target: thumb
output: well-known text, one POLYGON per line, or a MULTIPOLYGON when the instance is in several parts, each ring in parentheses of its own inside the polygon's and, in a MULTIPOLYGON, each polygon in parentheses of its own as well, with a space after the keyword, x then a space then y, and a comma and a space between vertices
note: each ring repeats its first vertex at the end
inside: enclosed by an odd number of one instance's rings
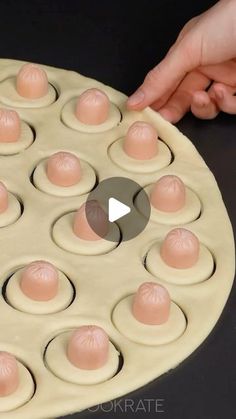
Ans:
POLYGON ((183 38, 180 42, 173 46, 164 59, 154 68, 146 76, 143 83, 133 95, 131 95, 127 102, 127 106, 129 109, 140 110, 158 100, 169 91, 174 91, 177 86, 187 73, 197 66, 197 56, 194 56, 192 48, 189 47, 189 40, 183 38))

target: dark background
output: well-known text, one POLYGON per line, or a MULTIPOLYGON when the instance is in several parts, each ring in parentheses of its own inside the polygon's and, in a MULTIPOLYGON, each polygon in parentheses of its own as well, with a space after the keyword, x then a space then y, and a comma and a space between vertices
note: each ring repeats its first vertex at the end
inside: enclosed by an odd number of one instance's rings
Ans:
MULTIPOLYGON (((182 26, 192 17, 202 12, 216 2, 207 0, 187 1, 158 0, 152 1, 62 1, 0 1, 0 56, 31 61, 74 70, 99 80, 129 94, 141 83, 147 71, 163 57, 175 39, 182 26)), ((155 413, 154 409, 149 413, 139 412, 135 414, 118 412, 106 414, 100 410, 96 413, 86 412, 71 417, 98 419, 108 417, 121 418, 125 416, 129 418, 200 419, 236 419, 235 397, 236 389, 236 370, 235 366, 236 340, 236 292, 234 288, 222 316, 215 329, 200 348, 177 368, 127 398, 140 399, 163 398, 164 413, 155 413)), ((235 226, 236 200, 235 196, 236 116, 228 116, 222 114, 213 121, 201 121, 188 114, 178 125, 185 134, 190 137, 215 175, 224 198, 231 219, 235 226)))

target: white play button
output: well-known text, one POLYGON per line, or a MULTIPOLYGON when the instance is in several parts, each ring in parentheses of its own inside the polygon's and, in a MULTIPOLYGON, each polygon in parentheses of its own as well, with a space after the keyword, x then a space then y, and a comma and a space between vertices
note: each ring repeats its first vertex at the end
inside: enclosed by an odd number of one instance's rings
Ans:
POLYGON ((109 221, 112 222, 113 222, 117 220, 130 213, 131 212, 131 208, 118 200, 114 198, 109 198, 109 204, 108 209, 109 221))
POLYGON ((113 232, 118 230, 114 227, 114 222, 116 222, 121 233, 123 242, 130 240, 140 234, 145 228, 149 220, 151 209, 149 197, 141 186, 132 180, 124 177, 111 177, 103 180, 90 192, 86 201, 86 217, 90 227, 100 238, 117 243, 117 235, 113 232), (104 213, 102 216, 100 211, 91 211, 90 201, 96 201, 105 212, 105 216, 109 226, 109 231, 105 238, 101 233, 104 223, 104 213), (142 204, 142 212, 137 209, 135 205, 135 197, 138 195, 142 204), (100 226, 100 220, 101 222, 101 229, 100 226))

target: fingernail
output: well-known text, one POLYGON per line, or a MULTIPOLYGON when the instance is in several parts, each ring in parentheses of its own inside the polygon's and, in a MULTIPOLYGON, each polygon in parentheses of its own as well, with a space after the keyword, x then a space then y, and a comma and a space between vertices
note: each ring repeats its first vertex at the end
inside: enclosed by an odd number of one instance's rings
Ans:
POLYGON ((139 90, 137 91, 128 99, 127 104, 130 106, 135 106, 139 104, 143 101, 144 97, 144 95, 143 91, 139 90))

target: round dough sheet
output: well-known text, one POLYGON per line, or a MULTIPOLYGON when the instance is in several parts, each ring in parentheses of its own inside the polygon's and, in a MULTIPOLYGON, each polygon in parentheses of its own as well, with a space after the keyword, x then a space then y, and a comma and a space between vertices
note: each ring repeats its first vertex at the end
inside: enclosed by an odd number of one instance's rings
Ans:
MULTIPOLYGON (((175 374, 174 368, 187 358, 209 335, 219 318, 228 298, 234 278, 234 243, 231 225, 221 195, 214 177, 190 140, 180 133, 178 129, 149 108, 141 112, 130 112, 126 110, 126 96, 119 92, 94 80, 82 76, 77 73, 42 65, 50 82, 49 95, 38 102, 18 100, 14 93, 14 79, 24 62, 2 59, 0 63, 0 101, 19 112, 20 116, 36 133, 35 141, 13 156, 0 156, 0 179, 11 192, 12 207, 17 206, 8 219, 3 220, 7 226, 1 228, 0 241, 0 277, 3 294, 0 300, 1 349, 13 353, 19 360, 23 359, 35 380, 36 390, 30 401, 7 413, 0 412, 0 419, 48 419, 71 414, 119 398, 144 386, 170 370, 175 374), (167 174, 179 176, 189 189, 186 207, 174 223, 172 214, 153 214, 142 233, 132 240, 124 241, 117 234, 117 242, 83 243, 71 234, 71 216, 86 200, 89 190, 94 187, 95 173, 99 182, 110 177, 128 177, 143 187, 154 184, 159 178, 167 174), (121 356, 118 370, 114 365, 101 383, 86 384, 90 375, 83 371, 83 383, 78 384, 61 378, 47 367, 44 355, 56 337, 84 325, 98 325, 106 331, 112 343, 121 356), (134 330, 125 334, 126 318, 116 312, 117 304, 125 298, 135 293, 142 283, 148 281, 156 282, 167 288, 174 308, 178 314, 178 333, 170 335, 170 329, 162 327, 162 344, 142 344, 134 338, 134 330), (45 260, 55 265, 68 279, 69 292, 64 303, 44 313, 40 309, 38 314, 23 312, 21 300, 12 307, 5 292, 5 285, 10 277, 21 268, 36 260, 45 260), (81 190, 73 190, 71 194, 54 193, 45 186, 47 193, 39 191, 33 184, 32 174, 36 166, 52 154, 64 150, 76 154, 93 169, 85 168, 87 182, 81 190), (200 262, 194 269, 176 273, 158 259, 158 247, 172 227, 183 225, 197 236, 202 246, 200 262), (68 120, 74 100, 83 90, 97 88, 105 92, 112 104, 112 121, 102 127, 85 130, 68 120), (159 153, 152 162, 134 162, 124 157, 121 143, 131 125, 140 120, 150 123, 154 126, 160 139, 159 153), (20 217, 18 201, 14 197, 20 197, 24 210, 20 217), (119 328, 114 325, 114 312, 118 317, 119 328), (74 299, 72 302, 70 293, 72 284, 74 288, 74 299), (56 101, 55 86, 59 95, 56 101)), ((127 322, 127 327, 132 327, 132 322, 127 322)))

